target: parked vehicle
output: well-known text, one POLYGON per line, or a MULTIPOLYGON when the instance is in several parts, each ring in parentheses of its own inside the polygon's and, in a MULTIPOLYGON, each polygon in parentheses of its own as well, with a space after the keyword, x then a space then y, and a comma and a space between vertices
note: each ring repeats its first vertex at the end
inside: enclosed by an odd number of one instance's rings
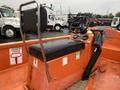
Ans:
POLYGON ((102 22, 101 22, 96 18, 89 18, 89 27, 100 25, 102 22))
POLYGON ((12 38, 16 37, 17 33, 19 30, 20 26, 19 22, 19 18, 15 17, 13 11, 12 11, 9 9, 2 7, 0 7, 0 31, 1 35, 3 35, 7 37, 8 38, 12 38))
MULTIPOLYGON (((52 30, 61 31, 61 28, 65 26, 67 26, 67 20, 66 20, 62 17, 56 15, 54 11, 54 10, 51 9, 46 7, 47 12, 48 16, 48 28, 51 28, 52 30)), ((67 18, 67 17, 66 16, 66 18, 67 18)))
POLYGON ((89 23, 89 21, 88 17, 80 16, 76 16, 78 17, 73 17, 70 27, 70 31, 71 30, 70 32, 75 32, 79 32, 79 31, 80 28, 82 31, 83 29, 83 34, 84 32, 84 28, 87 28, 89 23), (78 29, 77 29, 75 28, 79 28, 78 29), (77 30, 78 30, 78 31, 75 31, 77 30))
POLYGON ((120 30, 120 17, 114 17, 111 24, 111 27, 116 28, 119 30, 120 30))
POLYGON ((112 18, 98 18, 99 23, 100 21, 99 25, 102 26, 110 26, 112 21, 112 18))

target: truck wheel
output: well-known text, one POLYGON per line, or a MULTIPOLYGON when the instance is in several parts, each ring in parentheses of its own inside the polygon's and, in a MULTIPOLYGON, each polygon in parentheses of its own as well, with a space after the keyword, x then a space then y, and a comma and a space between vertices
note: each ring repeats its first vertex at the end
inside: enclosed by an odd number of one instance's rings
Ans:
POLYGON ((15 28, 11 27, 5 27, 4 29, 4 33, 7 38, 15 38, 16 37, 16 33, 15 28))
POLYGON ((61 25, 58 24, 54 26, 54 29, 57 31, 61 31, 61 25))
POLYGON ((117 29, 120 31, 120 25, 118 25, 117 29))

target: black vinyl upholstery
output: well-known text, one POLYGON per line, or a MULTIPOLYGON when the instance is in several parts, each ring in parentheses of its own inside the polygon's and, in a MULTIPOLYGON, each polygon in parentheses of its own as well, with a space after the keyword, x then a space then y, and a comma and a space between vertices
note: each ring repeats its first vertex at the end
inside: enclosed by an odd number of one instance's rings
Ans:
POLYGON ((21 20, 22 24, 23 32, 28 32, 32 31, 33 32, 37 32, 38 28, 37 30, 37 21, 38 23, 37 17, 37 13, 36 15, 37 11, 37 8, 33 8, 35 9, 31 9, 23 11, 22 12, 22 16, 21 20))
MULTIPOLYGON (((52 60, 56 58, 58 58, 62 56, 66 55, 70 53, 78 51, 82 49, 84 49, 85 45, 84 43, 80 41, 76 41, 67 39, 62 39, 64 40, 59 40, 51 41, 44 43, 43 44, 45 50, 46 60, 48 61, 52 60)), ((40 47, 40 44, 36 44, 29 47, 29 53, 33 56, 42 60, 42 55, 40 47)))
MULTIPOLYGON (((38 33, 38 25, 37 27, 38 22, 37 9, 38 8, 35 8, 31 9, 25 10, 21 12, 22 16, 21 15, 21 20, 23 32, 33 32, 38 33)), ((40 7, 40 30, 41 32, 45 30, 46 30, 47 26, 47 12, 45 8, 44 7, 40 7)))

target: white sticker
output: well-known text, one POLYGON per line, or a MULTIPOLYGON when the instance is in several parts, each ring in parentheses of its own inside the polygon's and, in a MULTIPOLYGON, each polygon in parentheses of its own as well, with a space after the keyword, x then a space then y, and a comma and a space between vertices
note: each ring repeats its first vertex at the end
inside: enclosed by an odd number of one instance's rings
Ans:
POLYGON ((68 64, 68 57, 64 57, 62 61, 62 65, 64 66, 68 64))
POLYGON ((80 59, 80 51, 78 52, 76 52, 76 60, 80 59))
POLYGON ((38 66, 38 60, 39 59, 35 58, 34 57, 33 66, 37 68, 38 66))
POLYGON ((10 50, 9 48, 10 61, 10 65, 21 64, 23 62, 22 59, 22 48, 11 48, 10 50))

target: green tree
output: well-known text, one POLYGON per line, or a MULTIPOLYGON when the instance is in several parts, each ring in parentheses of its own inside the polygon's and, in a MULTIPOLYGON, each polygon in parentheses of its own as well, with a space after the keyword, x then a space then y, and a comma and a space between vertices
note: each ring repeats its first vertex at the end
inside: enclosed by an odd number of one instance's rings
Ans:
POLYGON ((99 15, 95 15, 96 18, 102 18, 102 16, 98 14, 99 15))
POLYGON ((109 15, 109 18, 113 18, 114 16, 111 12, 109 15))

